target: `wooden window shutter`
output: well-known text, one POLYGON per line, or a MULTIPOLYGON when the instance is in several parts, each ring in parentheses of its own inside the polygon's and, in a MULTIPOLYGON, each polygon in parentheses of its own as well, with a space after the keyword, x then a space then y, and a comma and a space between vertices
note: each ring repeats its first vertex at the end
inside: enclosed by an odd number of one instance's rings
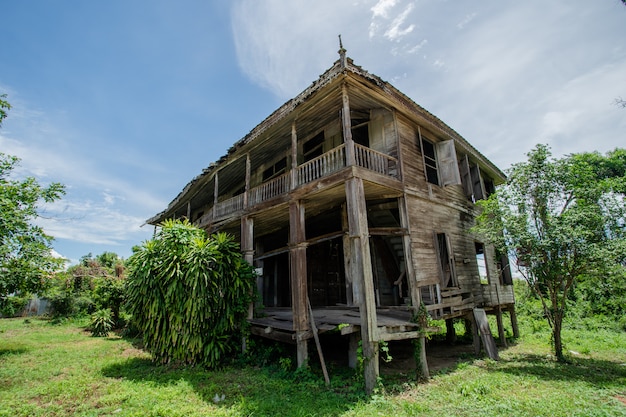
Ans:
POLYGON ((457 158, 453 139, 436 143, 437 157, 439 165, 441 184, 442 186, 455 185, 462 185, 459 173, 457 158))
POLYGON ((384 137, 384 109, 374 109, 370 111, 370 117, 369 136, 370 148, 379 151, 383 152, 385 148, 384 137))
POLYGON ((459 169, 461 177, 463 187, 466 197, 471 200, 473 199, 473 188, 469 162, 467 155, 464 155, 459 164, 459 169))
POLYGON ((478 165, 473 165, 470 169, 472 181, 473 193, 474 197, 474 201, 485 199, 486 195, 483 183, 480 172, 480 169, 478 165))

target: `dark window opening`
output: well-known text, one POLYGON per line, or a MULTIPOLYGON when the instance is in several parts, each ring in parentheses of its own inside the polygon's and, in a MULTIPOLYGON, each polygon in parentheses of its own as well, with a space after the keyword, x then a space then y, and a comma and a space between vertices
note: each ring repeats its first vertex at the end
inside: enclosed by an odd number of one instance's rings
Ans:
POLYGON ((439 262, 442 286, 443 288, 450 287, 454 287, 458 286, 454 263, 453 255, 449 243, 448 238, 445 233, 436 233, 437 249, 439 258, 439 262))
POLYGON ((498 260, 497 263, 498 272, 501 284, 506 285, 513 285, 513 280, 511 271, 510 262, 508 256, 497 251, 496 256, 498 260))
POLYGON ((291 296, 289 274, 289 261, 287 252, 262 260, 262 293, 264 307, 287 307, 291 306, 291 296))
POLYGON ((358 125, 352 128, 352 137, 354 142, 363 146, 369 147, 369 134, 368 123, 363 123, 365 124, 358 125))
POLYGON ((323 147, 325 139, 324 136, 324 132, 322 131, 311 139, 303 144, 303 156, 304 162, 309 161, 323 154, 323 147))
POLYGON ((336 238, 331 240, 325 241, 312 245, 307 248, 307 261, 308 289, 310 301, 312 306, 332 306, 346 303, 346 287, 342 238, 336 238))
POLYGON ((286 168, 287 164, 286 157, 280 160, 270 167, 263 171, 263 181, 266 181, 276 177, 286 172, 286 168))
POLYGON ((476 257, 478 272, 480 279, 481 284, 489 284, 489 278, 484 244, 480 242, 475 242, 475 249, 476 257))
POLYGON ((328 211, 306 218, 305 225, 307 238, 315 238, 321 236, 330 234, 335 232, 340 233, 342 229, 342 214, 340 206, 328 211))
POLYGON ((484 175, 482 176, 485 190, 486 198, 487 198, 492 194, 495 192, 495 187, 493 181, 489 178, 484 175))
POLYGON ((437 185, 439 184, 439 179, 435 149, 434 144, 426 140, 422 139, 422 151, 423 155, 427 181, 430 183, 437 185))

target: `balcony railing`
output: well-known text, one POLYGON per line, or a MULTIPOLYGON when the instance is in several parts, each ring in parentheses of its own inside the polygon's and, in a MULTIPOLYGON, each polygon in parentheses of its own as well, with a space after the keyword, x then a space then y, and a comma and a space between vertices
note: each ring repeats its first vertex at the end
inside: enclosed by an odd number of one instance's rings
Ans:
POLYGON ((359 144, 355 144, 355 153, 356 165, 376 172, 381 174, 394 176, 397 171, 397 159, 359 144))
MULTIPOLYGON (((303 185, 327 176, 346 167, 346 152, 345 143, 318 157, 302 164, 297 167, 296 182, 295 187, 303 185)), ((385 154, 355 143, 355 160, 357 166, 388 176, 397 177, 398 167, 397 159, 385 154)), ((291 188, 291 173, 288 172, 280 176, 272 179, 248 191, 248 208, 256 205, 288 193, 291 188)), ((235 215, 244 210, 244 193, 215 204, 211 211, 203 216, 199 221, 204 225, 209 222, 235 215)))
POLYGON ((266 182, 250 190, 248 204, 252 206, 271 199, 280 195, 286 194, 289 190, 290 186, 290 177, 289 172, 266 182))
POLYGON ((341 145, 318 157, 304 163, 297 167, 298 171, 297 181, 299 185, 305 184, 326 176, 343 168, 346 166, 345 157, 345 145, 341 145))
POLYGON ((241 194, 221 202, 219 202, 214 206, 213 215, 215 219, 227 216, 233 213, 239 212, 244 209, 243 198, 243 194, 241 194))

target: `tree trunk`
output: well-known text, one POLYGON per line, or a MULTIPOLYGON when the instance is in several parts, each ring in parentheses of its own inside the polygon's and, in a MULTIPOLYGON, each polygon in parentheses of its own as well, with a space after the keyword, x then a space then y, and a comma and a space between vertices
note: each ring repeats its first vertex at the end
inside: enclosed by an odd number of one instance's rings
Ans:
POLYGON ((559 362, 565 362, 565 358, 563 354, 563 346, 561 336, 562 325, 563 317, 563 313, 559 311, 554 312, 553 338, 554 348, 556 357, 559 362))

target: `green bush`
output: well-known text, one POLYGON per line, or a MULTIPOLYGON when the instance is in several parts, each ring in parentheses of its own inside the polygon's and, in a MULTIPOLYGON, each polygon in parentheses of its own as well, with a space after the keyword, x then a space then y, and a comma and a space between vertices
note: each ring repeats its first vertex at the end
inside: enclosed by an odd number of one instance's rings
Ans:
POLYGON ((110 308, 98 310, 92 314, 91 319, 91 324, 90 329, 93 337, 107 337, 109 333, 112 329, 114 323, 112 317, 112 312, 110 308))
POLYGON ((0 315, 7 318, 14 317, 18 314, 22 312, 28 303, 30 296, 20 297, 22 296, 9 296, 3 299, 0 299, 0 315))
POLYGON ((52 309, 51 313, 53 317, 57 318, 64 317, 69 317, 73 315, 75 310, 75 299, 74 295, 70 291, 63 289, 57 289, 56 291, 52 291, 46 296, 50 301, 52 309))
POLYGON ((155 239, 146 242, 128 259, 127 298, 127 309, 133 315, 133 320, 142 333, 145 347, 152 354, 155 361, 162 363, 176 362, 214 367, 227 355, 239 346, 247 324, 246 317, 255 281, 253 268, 243 260, 238 246, 229 235, 221 233, 208 237, 204 231, 193 226, 187 221, 165 221, 155 239))
POLYGON ((112 318, 114 325, 119 326, 121 325, 120 318, 120 311, 124 298, 125 284, 125 280, 117 277, 109 276, 100 277, 95 280, 95 287, 92 293, 93 295, 93 299, 97 309, 110 309, 112 313, 112 318))

